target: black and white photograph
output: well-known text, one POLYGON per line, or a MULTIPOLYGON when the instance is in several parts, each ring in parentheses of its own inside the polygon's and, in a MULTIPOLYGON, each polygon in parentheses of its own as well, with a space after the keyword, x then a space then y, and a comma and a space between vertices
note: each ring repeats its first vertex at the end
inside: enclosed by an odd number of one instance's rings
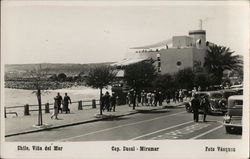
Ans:
POLYGON ((249 23, 249 1, 121 1, 31 1, 4 1, 1 5, 1 158, 238 158, 247 159, 249 155, 249 23))

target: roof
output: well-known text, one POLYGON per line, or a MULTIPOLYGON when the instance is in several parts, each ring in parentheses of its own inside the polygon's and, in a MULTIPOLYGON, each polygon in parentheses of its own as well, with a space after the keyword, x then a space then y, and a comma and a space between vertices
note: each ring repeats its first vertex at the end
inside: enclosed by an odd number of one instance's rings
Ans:
POLYGON ((125 66, 137 63, 147 60, 147 58, 138 58, 136 59, 124 59, 118 62, 111 64, 111 66, 125 66))
POLYGON ((242 88, 244 86, 241 84, 237 85, 234 85, 229 88, 242 88))
POLYGON ((155 48, 168 45, 171 44, 172 44, 172 39, 173 38, 169 39, 159 42, 149 45, 141 46, 137 47, 133 47, 129 49, 146 49, 155 48))
POLYGON ((243 100, 243 95, 234 95, 232 96, 231 96, 227 99, 230 100, 243 100))

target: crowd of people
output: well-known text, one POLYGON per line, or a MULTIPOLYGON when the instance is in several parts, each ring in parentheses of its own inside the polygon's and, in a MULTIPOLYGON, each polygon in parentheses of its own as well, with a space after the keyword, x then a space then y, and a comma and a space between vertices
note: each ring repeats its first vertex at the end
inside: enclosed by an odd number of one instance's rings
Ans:
MULTIPOLYGON (((192 91, 187 91, 183 89, 175 90, 168 90, 164 92, 164 94, 160 91, 155 90, 153 91, 147 91, 143 90, 140 92, 136 92, 136 90, 132 89, 128 91, 126 98, 126 102, 129 106, 129 107, 133 106, 133 108, 140 105, 143 106, 162 106, 163 101, 166 100, 167 103, 170 103, 170 99, 171 100, 176 103, 177 102, 183 102, 184 97, 185 99, 190 98, 194 95, 196 91, 197 91, 195 87, 192 91)), ((71 104, 71 100, 69 96, 68 96, 66 92, 64 97, 62 97, 59 92, 57 95, 54 99, 54 110, 51 119, 56 118, 54 119, 58 119, 58 114, 60 110, 61 113, 65 112, 65 114, 70 113, 69 104, 71 104)), ((115 113, 116 106, 118 103, 119 97, 113 91, 111 95, 108 91, 106 93, 101 95, 101 99, 100 103, 102 111, 114 111, 115 113)))
POLYGON ((68 96, 66 92, 64 98, 61 98, 63 97, 59 94, 61 93, 57 93, 57 95, 54 99, 55 103, 54 101, 54 109, 53 113, 51 117, 51 119, 56 118, 54 119, 58 119, 58 114, 60 110, 61 113, 65 112, 66 114, 69 113, 70 113, 69 104, 71 104, 71 100, 69 96, 68 96), (61 107, 62 106, 64 107, 61 107))
POLYGON ((174 103, 183 102, 185 98, 186 99, 191 99, 191 98, 195 91, 196 92, 198 91, 195 87, 192 91, 188 91, 185 89, 167 90, 163 93, 160 91, 155 90, 153 91, 148 91, 142 90, 141 92, 137 92, 133 89, 129 90, 126 96, 126 103, 130 106, 140 106, 138 105, 145 106, 158 106, 156 105, 162 106, 163 101, 166 100, 166 103, 170 103, 171 99, 174 103))
POLYGON ((115 109, 118 102, 117 103, 118 99, 118 96, 116 95, 115 94, 113 91, 111 96, 108 91, 107 91, 104 96, 102 93, 101 97, 101 101, 100 104, 101 102, 101 107, 103 111, 105 110, 109 111, 113 110, 115 113, 115 109))
POLYGON ((140 104, 143 106, 157 106, 157 105, 161 106, 163 101, 164 100, 163 95, 161 91, 155 91, 157 90, 150 92, 146 92, 143 90, 139 93, 138 93, 133 89, 131 89, 127 94, 126 98, 126 102, 129 106, 133 105, 134 106, 132 107, 137 106, 140 104))
POLYGON ((196 94, 194 94, 192 101, 191 99, 191 104, 193 112, 193 120, 196 122, 200 121, 199 120, 199 111, 200 107, 203 113, 203 122, 206 122, 206 117, 208 113, 209 105, 209 103, 207 95, 203 95, 200 101, 198 98, 198 95, 196 94))

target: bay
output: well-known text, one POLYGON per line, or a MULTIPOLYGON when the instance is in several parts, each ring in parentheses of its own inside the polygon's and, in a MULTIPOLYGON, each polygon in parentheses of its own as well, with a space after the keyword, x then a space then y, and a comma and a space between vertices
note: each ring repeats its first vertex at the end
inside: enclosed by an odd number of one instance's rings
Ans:
MULTIPOLYGON (((71 98, 72 102, 81 100, 83 101, 90 100, 94 99, 99 100, 100 93, 100 89, 95 89, 88 87, 82 86, 78 86, 76 87, 67 88, 63 89, 51 90, 47 90, 42 93, 42 103, 53 103, 54 101, 54 97, 57 95, 58 91, 61 95, 63 97, 65 93, 68 93, 68 95, 71 98)), ((15 89, 5 88, 4 91, 4 105, 5 107, 16 106, 23 106, 26 104, 33 105, 37 105, 37 101, 36 94, 31 90, 15 89)), ((103 89, 104 94, 106 91, 111 92, 111 88, 109 87, 108 89, 103 89)))

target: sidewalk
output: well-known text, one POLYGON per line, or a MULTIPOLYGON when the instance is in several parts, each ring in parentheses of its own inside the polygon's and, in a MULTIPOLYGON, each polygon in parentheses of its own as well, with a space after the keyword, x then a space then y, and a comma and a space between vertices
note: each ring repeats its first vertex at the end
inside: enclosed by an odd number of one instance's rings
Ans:
POLYGON ((98 106, 96 109, 91 109, 75 110, 69 114, 61 114, 60 112, 58 116, 59 120, 53 120, 50 118, 51 114, 42 114, 43 120, 44 127, 36 127, 35 125, 37 124, 38 120, 38 116, 37 114, 33 114, 29 116, 16 117, 12 118, 6 118, 5 121, 5 137, 13 136, 23 134, 58 128, 69 126, 77 125, 87 123, 99 121, 104 120, 108 118, 114 118, 138 113, 143 110, 144 111, 151 111, 161 109, 165 109, 169 107, 178 107, 183 105, 185 103, 171 103, 169 104, 163 103, 163 106, 139 106, 134 109, 133 111, 132 107, 127 106, 129 105, 121 105, 116 107, 116 111, 114 112, 110 112, 104 111, 102 116, 99 115, 99 110, 98 106))

